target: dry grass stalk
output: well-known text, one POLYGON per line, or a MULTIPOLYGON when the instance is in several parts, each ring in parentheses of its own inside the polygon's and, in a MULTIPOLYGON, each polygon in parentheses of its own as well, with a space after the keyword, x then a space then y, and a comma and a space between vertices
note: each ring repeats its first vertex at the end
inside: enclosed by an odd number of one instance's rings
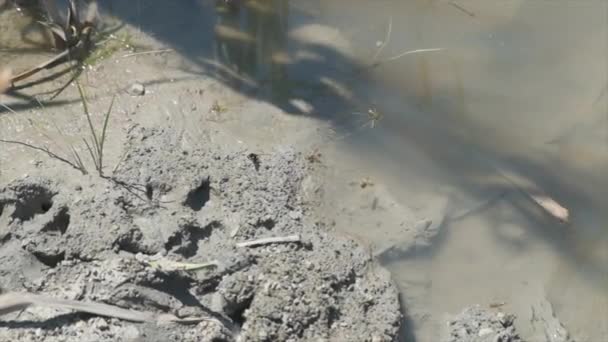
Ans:
POLYGON ((0 295, 0 316, 10 313, 22 310, 31 306, 40 306, 79 311, 99 316, 116 318, 129 321, 138 322, 167 323, 172 322, 189 324, 204 321, 214 322, 220 324, 216 319, 209 317, 195 317, 179 318, 170 314, 158 314, 153 312, 139 311, 121 308, 113 305, 95 302, 88 302, 55 298, 49 296, 27 293, 9 292, 4 294, 0 295))
MULTIPOLYGON (((32 144, 20 141, 0 139, 0 142, 4 143, 20 145, 34 150, 42 152, 46 154, 50 157, 65 163, 78 170, 83 174, 87 174, 87 172, 79 157, 74 161, 68 159, 60 156, 50 150, 46 147, 37 146, 32 144)), ((77 156, 79 155, 73 149, 73 152, 77 156)))
POLYGON ((265 238, 238 243, 235 245, 238 247, 253 247, 261 245, 279 243, 300 242, 301 238, 299 234, 296 234, 283 237, 273 237, 265 238))

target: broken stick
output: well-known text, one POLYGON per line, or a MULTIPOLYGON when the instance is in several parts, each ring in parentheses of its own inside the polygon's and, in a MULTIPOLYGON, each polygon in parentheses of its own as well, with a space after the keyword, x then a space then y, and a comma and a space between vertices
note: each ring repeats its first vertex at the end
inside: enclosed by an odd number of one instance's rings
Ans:
POLYGON ((283 237, 274 237, 264 238, 256 240, 252 240, 238 243, 235 245, 238 247, 252 247, 261 245, 278 243, 301 242, 301 237, 297 234, 283 237))

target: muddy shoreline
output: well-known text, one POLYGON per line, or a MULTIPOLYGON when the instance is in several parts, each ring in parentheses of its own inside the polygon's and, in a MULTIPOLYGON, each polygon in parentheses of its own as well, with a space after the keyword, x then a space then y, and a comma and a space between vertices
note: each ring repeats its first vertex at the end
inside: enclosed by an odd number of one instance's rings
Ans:
MULTIPOLYGON (((93 120, 98 128, 111 101, 117 100, 110 120, 105 158, 107 179, 98 176, 87 158, 87 176, 44 154, 13 144, 0 148, 0 288, 7 293, 34 293, 57 299, 107 304, 148 317, 140 322, 98 313, 78 313, 68 307, 36 306, 6 313, 1 305, 0 340, 48 341, 198 341, 202 340, 281 341, 438 341, 460 342, 469 341, 571 341, 567 331, 557 318, 550 299, 571 328, 582 321, 586 325, 584 298, 598 302, 575 286, 568 290, 575 305, 565 306, 540 284, 553 266, 553 258, 545 254, 546 230, 538 240, 526 224, 494 227, 519 216, 496 216, 448 227, 455 197, 466 213, 478 195, 452 197, 451 174, 470 153, 458 142, 443 125, 400 115, 411 108, 400 92, 386 91, 417 77, 382 78, 382 86, 374 89, 366 76, 351 85, 351 72, 363 43, 330 22, 310 18, 281 29, 287 45, 255 62, 261 89, 242 88, 231 73, 216 73, 207 62, 232 65, 233 61, 200 48, 201 42, 213 41, 239 56, 248 49, 207 36, 217 19, 212 9, 198 13, 180 5, 159 2, 147 8, 190 23, 196 35, 174 42, 175 26, 158 27, 155 15, 125 15, 134 9, 115 1, 116 11, 107 23, 128 23, 110 41, 112 53, 90 65, 80 80, 89 97, 93 120), (289 71, 276 82, 267 83, 269 57, 289 71), (504 238, 527 248, 527 252, 496 254, 496 248, 509 247, 504 238), (381 122, 369 121, 365 113, 376 106, 388 115, 381 122), (447 170, 449 175, 417 177, 414 171, 447 170), (426 153, 440 157, 441 163, 427 165, 426 153), (279 89, 280 101, 268 95, 279 89), (328 70, 328 63, 345 67, 328 70), (443 318, 445 311, 457 315, 443 318)), ((68 86, 58 99, 41 104, 6 94, 0 99, 16 112, 0 111, 0 138, 44 146, 64 156, 73 149, 88 158, 82 139, 91 137, 76 86, 68 86)), ((6 52, 2 62, 18 70, 38 64, 45 55, 6 52)), ((2 21, 5 47, 20 51, 20 32, 9 19, 2 21)), ((65 83, 62 78, 25 87, 24 94, 40 97, 65 83)), ((367 36, 371 48, 383 35, 385 17, 367 36)), ((261 42, 275 39, 276 26, 254 35, 261 42)), ((559 271, 558 285, 568 286, 570 273, 559 271)), ((2 18, 17 18, 19 28, 29 20, 3 11, 2 18)), ((477 174, 475 165, 460 170, 466 177, 477 174)), ((466 184, 466 190, 486 187, 475 182, 466 184)), ((40 77, 52 77, 54 70, 46 70, 40 77)), ((580 326, 574 335, 586 336, 580 326)), ((34 41, 46 41, 33 32, 34 41)))

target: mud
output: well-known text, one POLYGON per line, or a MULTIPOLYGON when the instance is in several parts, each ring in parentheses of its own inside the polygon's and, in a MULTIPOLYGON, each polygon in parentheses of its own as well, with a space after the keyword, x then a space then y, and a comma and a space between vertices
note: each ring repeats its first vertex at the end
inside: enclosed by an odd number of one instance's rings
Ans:
POLYGON ((325 340, 390 341, 396 339, 402 318, 397 291, 387 271, 374 263, 370 251, 359 242, 337 234, 310 215, 310 207, 319 203, 305 158, 290 147, 278 147, 269 154, 200 141, 194 147, 185 143, 179 132, 169 129, 144 128, 134 124, 129 128, 124 157, 110 178, 93 175, 66 178, 31 175, 10 182, 0 190, 0 277, 4 291, 25 291, 74 300, 96 301, 137 310, 170 313, 178 317, 205 316, 215 318, 195 325, 137 323, 47 308, 37 307, 3 316, 0 326, 0 340, 41 341, 267 341, 325 340), (218 267, 195 271, 161 270, 141 261, 152 257, 191 263, 216 262, 218 267), (237 242, 299 234, 301 241, 263 245, 255 247, 237 247, 237 242))
POLYGON ((514 326, 515 316, 492 310, 482 308, 479 306, 474 306, 465 309, 460 313, 448 321, 446 330, 442 341, 447 342, 459 342, 463 341, 476 342, 517 342, 522 341, 514 326))

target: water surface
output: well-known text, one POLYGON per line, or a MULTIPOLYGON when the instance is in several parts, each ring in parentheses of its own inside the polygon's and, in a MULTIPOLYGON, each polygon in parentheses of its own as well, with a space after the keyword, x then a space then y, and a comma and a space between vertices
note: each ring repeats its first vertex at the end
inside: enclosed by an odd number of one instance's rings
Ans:
MULTIPOLYGON (((345 168, 358 169, 386 185, 397 200, 407 205, 431 195, 449 195, 459 211, 509 189, 509 185, 494 182, 497 167, 516 171, 541 188, 571 211, 571 223, 567 228, 541 212, 524 196, 512 190, 486 209, 457 221, 448 221, 431 250, 386 264, 404 292, 404 301, 413 329, 412 341, 435 341, 445 313, 454 313, 471 304, 505 303, 504 309, 516 314, 524 324, 530 315, 530 303, 544 296, 553 304, 556 314, 578 341, 596 341, 608 338, 608 156, 608 96, 607 92, 608 3, 599 0, 571 1, 516 0, 510 1, 366 1, 358 0, 292 1, 282 0, 219 2, 186 0, 178 1, 108 1, 101 9, 182 55, 184 69, 218 79, 242 93, 265 100, 283 109, 289 115, 310 115, 333 126, 339 141, 335 164, 345 168), (353 115, 371 109, 384 115, 372 128, 365 116, 353 115), (398 57, 404 52, 419 49, 432 50, 398 57)), ((345 228, 350 233, 362 233, 372 228, 354 225, 345 228)), ((538 334, 522 323, 522 335, 534 338, 538 334)))

